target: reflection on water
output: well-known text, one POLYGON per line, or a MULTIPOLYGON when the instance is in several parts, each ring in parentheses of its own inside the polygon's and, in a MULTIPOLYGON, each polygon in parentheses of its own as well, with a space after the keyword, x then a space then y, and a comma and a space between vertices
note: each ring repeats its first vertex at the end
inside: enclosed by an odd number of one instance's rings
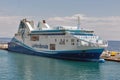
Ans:
MULTIPOLYGON (((86 62, 72 61, 62 60, 47 58, 35 56, 20 54, 6 51, 0 50, 0 80, 104 80, 109 79, 108 74, 105 73, 107 72, 111 72, 109 71, 104 70, 104 68, 107 69, 107 68, 110 69, 108 66, 106 67, 106 64, 108 64, 110 65, 114 63, 105 62, 105 63, 90 62, 86 62)), ((118 78, 120 77, 115 77, 118 78)), ((113 71, 115 71, 114 69, 113 71)))

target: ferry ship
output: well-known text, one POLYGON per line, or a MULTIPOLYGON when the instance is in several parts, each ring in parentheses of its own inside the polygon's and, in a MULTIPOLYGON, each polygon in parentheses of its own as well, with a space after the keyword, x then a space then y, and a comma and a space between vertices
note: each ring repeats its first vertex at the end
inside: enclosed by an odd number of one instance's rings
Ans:
POLYGON ((62 59, 72 60, 87 61, 98 61, 100 60, 100 56, 103 51, 107 46, 107 41, 103 40, 98 36, 94 34, 94 31, 80 29, 80 24, 78 21, 78 26, 75 27, 77 28, 61 26, 51 27, 47 24, 45 20, 42 20, 44 21, 38 23, 38 26, 35 27, 33 21, 29 21, 26 19, 24 19, 20 21, 20 24, 17 33, 15 33, 14 37, 13 37, 8 46, 8 50, 11 51, 17 52, 25 54, 35 55, 47 57, 62 59))

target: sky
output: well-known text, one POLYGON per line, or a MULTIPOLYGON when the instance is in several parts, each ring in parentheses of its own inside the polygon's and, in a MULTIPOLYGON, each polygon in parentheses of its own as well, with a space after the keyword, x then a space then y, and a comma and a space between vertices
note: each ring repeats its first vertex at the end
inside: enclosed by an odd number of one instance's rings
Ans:
POLYGON ((120 40, 120 34, 119 36, 120 30, 120 0, 1 0, 0 3, 0 37, 10 37, 12 38, 17 31, 19 24, 20 20, 21 20, 24 18, 35 21, 35 22, 37 26, 37 22, 42 20, 45 19, 50 26, 60 25, 71 26, 76 26, 77 24, 77 16, 81 16, 80 17, 81 28, 86 29, 94 30, 96 34, 102 37, 103 39, 108 40, 120 40))

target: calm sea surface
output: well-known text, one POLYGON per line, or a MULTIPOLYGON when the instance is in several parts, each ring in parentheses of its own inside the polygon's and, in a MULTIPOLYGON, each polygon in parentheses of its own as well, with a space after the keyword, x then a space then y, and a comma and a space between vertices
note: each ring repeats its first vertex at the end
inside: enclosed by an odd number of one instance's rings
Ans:
MULTIPOLYGON (((47 58, 43 57, 27 55, 23 54, 20 54, 3 50, 0 50, 0 80, 120 80, 120 62, 114 62, 106 61, 105 63, 91 62, 85 62, 73 61, 63 60, 47 58)), ((120 46, 119 46, 115 48, 118 48, 118 50, 120 46)))
POLYGON ((15 53, 2 50, 0 50, 0 80, 120 80, 120 63, 118 62, 114 62, 106 61, 105 63, 91 62, 85 62, 73 61, 61 60, 48 58, 35 56, 28 55, 15 53))

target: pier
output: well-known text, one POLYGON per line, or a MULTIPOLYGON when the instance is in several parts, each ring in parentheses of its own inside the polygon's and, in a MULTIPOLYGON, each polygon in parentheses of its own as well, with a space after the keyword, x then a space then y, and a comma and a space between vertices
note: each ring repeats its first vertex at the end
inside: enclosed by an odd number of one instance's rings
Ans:
POLYGON ((8 48, 8 42, 0 42, 0 49, 2 49, 7 50, 8 48))
POLYGON ((112 51, 104 51, 101 56, 101 58, 106 59, 104 60, 111 61, 120 62, 120 52, 112 51))

